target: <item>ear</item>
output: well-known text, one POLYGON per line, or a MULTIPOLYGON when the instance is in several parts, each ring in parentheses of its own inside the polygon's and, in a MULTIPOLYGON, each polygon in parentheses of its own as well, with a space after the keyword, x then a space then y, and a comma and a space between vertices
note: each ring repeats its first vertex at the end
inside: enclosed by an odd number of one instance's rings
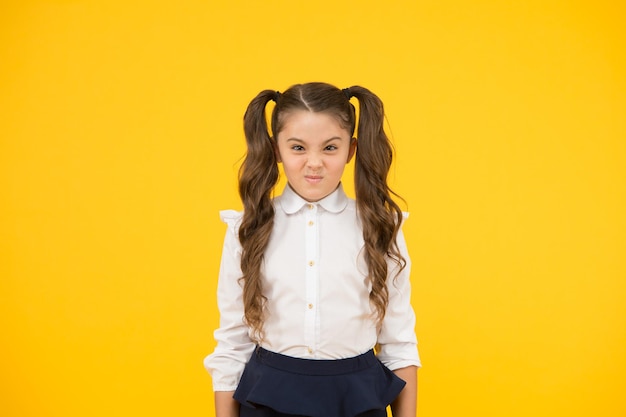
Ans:
POLYGON ((348 157, 346 163, 349 163, 353 157, 356 151, 357 145, 357 140, 356 138, 352 138, 351 140, 349 152, 348 157))
POLYGON ((273 136, 272 138, 271 136, 270 140, 272 143, 273 149, 275 154, 276 162, 278 163, 282 162, 279 151, 277 143, 273 136))

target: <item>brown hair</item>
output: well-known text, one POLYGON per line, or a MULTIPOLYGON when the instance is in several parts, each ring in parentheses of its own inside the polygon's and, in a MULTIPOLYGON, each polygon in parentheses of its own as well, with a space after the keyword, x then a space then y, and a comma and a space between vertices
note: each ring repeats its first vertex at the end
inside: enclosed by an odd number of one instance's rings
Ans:
POLYGON ((397 246, 396 239, 402 220, 402 211, 392 198, 393 193, 387 183, 387 176, 392 162, 393 148, 383 128, 384 114, 383 103, 378 97, 366 88, 355 86, 342 90, 325 83, 295 84, 282 94, 272 90, 264 90, 251 101, 244 116, 244 129, 248 150, 239 174, 239 191, 244 207, 243 219, 239 228, 239 239, 242 246, 241 264, 245 315, 245 322, 252 328, 254 336, 260 341, 263 337, 264 306, 267 301, 263 294, 261 269, 264 253, 269 241, 273 226, 274 210, 271 199, 271 193, 278 179, 278 168, 273 143, 266 121, 266 105, 271 100, 277 101, 271 116, 271 130, 275 138, 283 127, 285 115, 296 110, 327 113, 337 118, 341 125, 353 135, 356 127, 358 135, 357 148, 355 159, 355 186, 357 211, 362 224, 364 243, 364 256, 368 269, 368 277, 372 285, 370 300, 376 311, 376 317, 379 324, 384 317, 388 303, 388 292, 386 284, 388 272, 388 259, 393 260, 402 270, 406 263, 397 246), (357 128, 355 107, 348 100, 353 96, 359 101, 359 119, 357 128))

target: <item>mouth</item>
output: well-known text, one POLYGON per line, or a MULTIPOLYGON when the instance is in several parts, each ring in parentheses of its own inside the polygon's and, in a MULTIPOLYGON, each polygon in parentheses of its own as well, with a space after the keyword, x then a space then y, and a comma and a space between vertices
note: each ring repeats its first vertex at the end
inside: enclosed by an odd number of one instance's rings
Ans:
POLYGON ((313 184, 319 183, 322 179, 323 178, 322 176, 312 175, 306 175, 305 178, 306 181, 313 184))

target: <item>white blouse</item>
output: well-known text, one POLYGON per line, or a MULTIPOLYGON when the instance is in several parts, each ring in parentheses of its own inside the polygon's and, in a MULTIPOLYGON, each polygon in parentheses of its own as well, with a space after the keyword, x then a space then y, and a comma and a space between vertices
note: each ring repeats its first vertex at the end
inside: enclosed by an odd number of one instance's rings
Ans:
MULTIPOLYGON (((398 266, 389 260, 389 303, 381 329, 377 333, 374 308, 369 303, 370 284, 367 279, 367 268, 363 255, 363 238, 354 200, 348 198, 340 185, 336 191, 318 202, 308 203, 287 186, 282 195, 274 199, 275 216, 274 227, 265 255, 265 261, 262 268, 264 294, 267 298, 267 311, 264 327, 265 338, 260 346, 268 350, 295 357, 313 359, 337 359, 355 356, 366 352, 379 343, 377 357, 391 370, 413 365, 420 366, 415 333, 415 317, 410 301, 410 262, 403 233, 398 234, 397 244, 408 265, 396 276, 398 266)), ((220 326, 214 333, 217 345, 213 353, 205 358, 204 365, 211 374, 215 391, 234 391, 255 345, 251 338, 252 332, 244 323, 240 264, 241 248, 238 238, 238 227, 242 217, 242 212, 228 210, 220 212, 222 220, 228 224, 222 255, 218 285, 218 305, 220 313, 220 326)))

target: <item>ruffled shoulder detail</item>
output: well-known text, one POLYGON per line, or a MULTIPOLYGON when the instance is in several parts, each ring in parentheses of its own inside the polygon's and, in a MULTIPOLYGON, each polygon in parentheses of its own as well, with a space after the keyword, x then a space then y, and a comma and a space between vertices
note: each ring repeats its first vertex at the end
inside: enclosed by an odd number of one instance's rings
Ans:
POLYGON ((242 219, 243 215, 243 211, 229 210, 223 210, 219 212, 220 218, 223 222, 227 224, 229 229, 236 234, 242 219))
POLYGON ((405 223, 409 217, 409 212, 403 211, 402 212, 402 218, 400 224, 401 227, 404 226, 405 223))

